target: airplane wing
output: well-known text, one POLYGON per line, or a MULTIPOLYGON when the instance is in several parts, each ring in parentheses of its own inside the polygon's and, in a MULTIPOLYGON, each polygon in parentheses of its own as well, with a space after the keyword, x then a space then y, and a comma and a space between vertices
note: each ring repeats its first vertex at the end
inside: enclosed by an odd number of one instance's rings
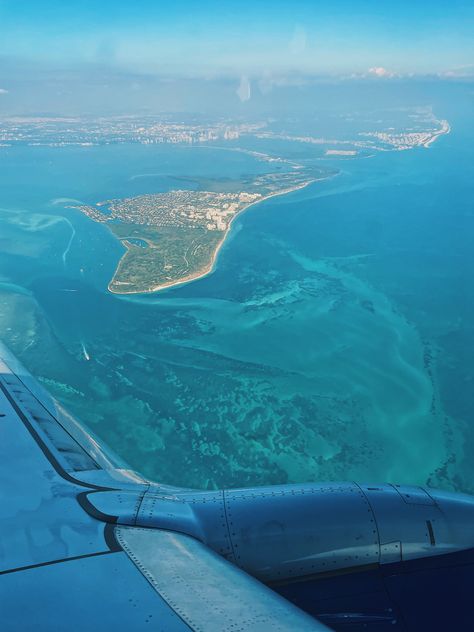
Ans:
POLYGON ((245 489, 205 491, 170 487, 150 481, 130 469, 52 399, 4 347, 0 347, 0 632, 91 630, 112 626, 117 629, 208 632, 285 631, 349 630, 405 631, 472 628, 472 584, 474 576, 474 498, 468 495, 414 486, 386 484, 328 483, 293 484, 245 489))
MULTIPOLYGON (((0 617, 2 632, 25 631, 104 630, 110 626, 120 630, 207 631, 320 631, 329 629, 191 536, 170 530, 138 527, 132 524, 122 525, 92 504, 89 499, 94 494, 117 490, 113 496, 117 504, 134 503, 127 510, 132 516, 137 514, 143 497, 153 484, 130 470, 57 405, 4 347, 0 347, 0 617)), ((171 494, 172 488, 154 486, 161 493, 171 494)))

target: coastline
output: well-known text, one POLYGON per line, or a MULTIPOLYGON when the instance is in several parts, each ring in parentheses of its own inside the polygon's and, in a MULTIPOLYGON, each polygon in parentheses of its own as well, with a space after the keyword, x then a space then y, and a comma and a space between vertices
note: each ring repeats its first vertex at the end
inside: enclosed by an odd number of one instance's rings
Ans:
POLYGON ((126 251, 122 256, 119 261, 113 276, 108 285, 108 291, 116 295, 145 294, 157 293, 160 291, 185 284, 205 277, 213 271, 220 251, 223 246, 235 219, 252 207, 271 198, 291 193, 305 188, 314 182, 327 179, 327 177, 322 178, 315 178, 301 184, 291 189, 270 194, 245 206, 234 215, 230 221, 221 239, 216 247, 209 265, 184 278, 176 281, 171 281, 168 283, 158 285, 146 290, 132 290, 128 291, 124 290, 118 290, 111 287, 123 261, 127 255, 130 247, 124 244, 126 251))
POLYGON ((443 135, 448 134, 451 132, 451 127, 448 121, 444 119, 441 121, 442 125, 441 129, 436 132, 432 137, 431 139, 427 141, 424 145, 424 147, 429 148, 439 137, 443 135))

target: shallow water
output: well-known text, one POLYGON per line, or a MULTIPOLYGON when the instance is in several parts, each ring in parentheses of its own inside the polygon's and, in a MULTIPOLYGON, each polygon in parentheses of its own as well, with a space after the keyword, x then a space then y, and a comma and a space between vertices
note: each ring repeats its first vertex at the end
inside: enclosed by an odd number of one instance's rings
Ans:
POLYGON ((66 208, 69 198, 91 203, 106 199, 193 185, 192 177, 235 177, 267 171, 268 165, 242 153, 210 149, 129 145, 85 148, 5 147, 0 154, 0 324, 6 342, 55 395, 135 468, 160 481, 188 486, 211 487, 332 479, 382 480, 417 483, 474 491, 472 410, 473 284, 472 134, 468 119, 455 112, 450 120, 454 131, 428 149, 377 154, 374 158, 316 161, 322 167, 342 169, 338 176, 280 198, 265 201, 237 219, 212 274, 202 280, 155 295, 118 297, 105 290, 123 249, 104 226, 93 223, 76 210, 66 208))

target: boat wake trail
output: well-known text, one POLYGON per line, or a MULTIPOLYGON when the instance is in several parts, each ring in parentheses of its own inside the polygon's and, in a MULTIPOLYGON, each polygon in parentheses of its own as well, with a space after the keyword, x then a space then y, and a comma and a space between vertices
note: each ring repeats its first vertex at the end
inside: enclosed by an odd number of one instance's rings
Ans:
POLYGON ((84 358, 87 362, 88 361, 90 360, 90 356, 87 350, 83 341, 81 341, 81 345, 83 353, 84 358))
POLYGON ((73 241, 76 234, 76 231, 73 225, 70 221, 69 219, 65 218, 62 219, 70 226, 71 230, 71 235, 69 239, 68 243, 62 255, 63 265, 64 263, 64 268, 66 268, 66 259, 71 247, 73 241))

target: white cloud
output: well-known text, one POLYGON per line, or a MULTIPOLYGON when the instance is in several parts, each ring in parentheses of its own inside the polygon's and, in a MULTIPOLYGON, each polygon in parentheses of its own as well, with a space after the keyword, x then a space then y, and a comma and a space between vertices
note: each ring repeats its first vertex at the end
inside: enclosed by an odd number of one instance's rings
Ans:
POLYGON ((393 72, 383 67, 379 66, 370 67, 368 71, 369 75, 374 76, 380 78, 392 78, 396 76, 397 75, 393 72))
POLYGON ((8 94, 9 91, 5 89, 1 88, 0 89, 0 94, 8 94))
POLYGON ((250 82, 247 76, 242 75, 239 86, 236 92, 241 102, 244 102, 249 100, 251 96, 251 87, 250 82))

